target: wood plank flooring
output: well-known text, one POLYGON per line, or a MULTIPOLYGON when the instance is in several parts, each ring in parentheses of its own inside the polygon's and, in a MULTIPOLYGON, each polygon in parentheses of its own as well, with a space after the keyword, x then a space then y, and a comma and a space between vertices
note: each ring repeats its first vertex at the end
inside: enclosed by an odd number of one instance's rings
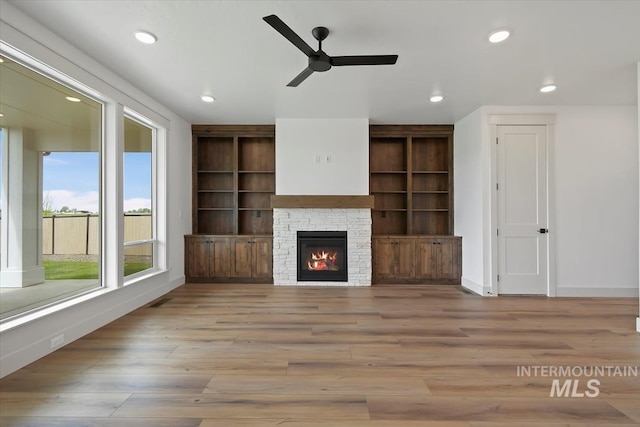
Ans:
POLYGON ((518 367, 584 367, 603 366, 636 367, 640 364, 640 335, 635 330, 638 298, 562 298, 518 297, 481 298, 454 286, 387 286, 366 288, 318 287, 276 287, 269 285, 188 284, 5 378, 0 381, 0 426, 33 426, 276 427, 419 427, 428 426, 457 427, 524 426, 535 427, 640 426, 640 379, 636 376, 582 376, 518 375, 518 367), (579 381, 573 396, 586 392, 588 379, 598 379, 597 397, 550 397, 553 382, 579 381))

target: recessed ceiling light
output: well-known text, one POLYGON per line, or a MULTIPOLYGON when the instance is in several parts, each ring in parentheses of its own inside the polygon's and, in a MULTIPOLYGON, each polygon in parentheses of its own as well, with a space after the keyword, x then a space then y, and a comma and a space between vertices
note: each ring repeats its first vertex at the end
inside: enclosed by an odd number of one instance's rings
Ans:
POLYGON ((78 98, 70 96, 66 96, 65 99, 71 102, 73 102, 78 103, 82 101, 78 98))
POLYGON ((506 40, 510 35, 510 31, 506 29, 501 29, 494 31, 489 34, 488 39, 491 43, 499 43, 506 40))
POLYGON ((4 117, 4 114, 2 113, 0 113, 0 117, 4 117))
POLYGON ((4 59, 0 57, 0 63, 3 63, 4 61, 4 59))
POLYGON ((547 84, 549 85, 545 85, 540 88, 540 92, 545 93, 547 93, 552 92, 556 90, 556 86, 552 84, 547 84))
POLYGON ((201 98, 202 101, 209 103, 213 103, 215 100, 216 99, 212 96, 208 95, 202 95, 201 98))
POLYGON ((149 32, 140 30, 135 33, 135 36, 137 40, 143 43, 148 44, 153 44, 157 41, 157 37, 153 34, 149 32))
POLYGON ((442 101, 445 98, 441 95, 435 95, 430 97, 430 101, 433 103, 437 103, 442 101))

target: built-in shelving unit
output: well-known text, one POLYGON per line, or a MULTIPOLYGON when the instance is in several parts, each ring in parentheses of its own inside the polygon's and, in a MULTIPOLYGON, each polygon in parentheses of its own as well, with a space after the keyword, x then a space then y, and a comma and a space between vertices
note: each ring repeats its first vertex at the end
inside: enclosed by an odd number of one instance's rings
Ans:
POLYGON ((194 125, 192 129, 193 135, 193 164, 197 165, 193 177, 194 186, 193 209, 193 234, 246 234, 257 235, 272 234, 272 210, 270 206, 270 196, 275 193, 275 129, 273 125, 255 126, 194 125))
POLYGON ((461 238, 453 236, 453 125, 371 125, 370 130, 370 194, 374 196, 374 207, 372 211, 372 227, 373 283, 459 283, 461 271, 461 238))
POLYGON ((453 176, 452 172, 453 142, 453 125, 371 125, 370 130, 370 193, 375 196, 375 206, 372 213, 373 235, 448 235, 453 233, 453 176))
POLYGON ((188 281, 219 282, 272 282, 272 249, 273 211, 270 205, 270 197, 275 194, 275 126, 268 125, 192 125, 193 181, 193 234, 185 237, 185 271, 188 281))
POLYGON ((273 281, 273 206, 284 207, 338 207, 351 206, 372 207, 372 231, 373 283, 411 283, 442 282, 459 283, 461 271, 461 239, 453 235, 453 125, 371 125, 370 130, 370 196, 349 197, 331 196, 275 196, 275 125, 193 125, 193 234, 185 237, 185 265, 187 281, 220 282, 254 282, 269 283, 273 281))

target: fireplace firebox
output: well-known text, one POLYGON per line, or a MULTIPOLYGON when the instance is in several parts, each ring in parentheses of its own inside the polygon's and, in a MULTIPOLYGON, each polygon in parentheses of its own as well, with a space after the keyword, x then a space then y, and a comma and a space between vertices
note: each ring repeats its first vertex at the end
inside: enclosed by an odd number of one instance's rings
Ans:
POLYGON ((348 282, 347 259, 347 231, 297 231, 297 281, 325 281, 348 282))

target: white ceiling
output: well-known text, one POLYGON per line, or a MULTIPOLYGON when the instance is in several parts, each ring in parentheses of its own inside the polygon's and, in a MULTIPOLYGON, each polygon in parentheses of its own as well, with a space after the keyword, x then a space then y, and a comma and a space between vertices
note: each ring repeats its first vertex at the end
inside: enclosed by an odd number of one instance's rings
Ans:
POLYGON ((637 63, 640 59, 640 1, 243 1, 120 1, 14 0, 12 4, 168 107, 191 123, 274 123, 276 117, 334 118, 339 117, 369 117, 372 123, 453 123, 482 105, 637 105, 637 63), (397 65, 385 66, 338 67, 311 76, 296 89, 285 85, 308 65, 305 55, 261 19, 269 14, 276 14, 315 49, 317 45, 310 32, 314 26, 326 26, 332 32, 322 46, 329 55, 399 54, 397 65), (486 38, 489 32, 500 27, 510 27, 513 36, 503 44, 491 45, 486 38), (156 34, 159 40, 154 46, 142 45, 133 38, 133 31, 143 28, 156 34), (547 95, 538 90, 546 82, 556 82, 558 90, 547 95), (440 92, 446 99, 437 105, 429 102, 428 97, 440 92), (207 105, 199 99, 204 92, 213 95, 217 102, 207 105))

